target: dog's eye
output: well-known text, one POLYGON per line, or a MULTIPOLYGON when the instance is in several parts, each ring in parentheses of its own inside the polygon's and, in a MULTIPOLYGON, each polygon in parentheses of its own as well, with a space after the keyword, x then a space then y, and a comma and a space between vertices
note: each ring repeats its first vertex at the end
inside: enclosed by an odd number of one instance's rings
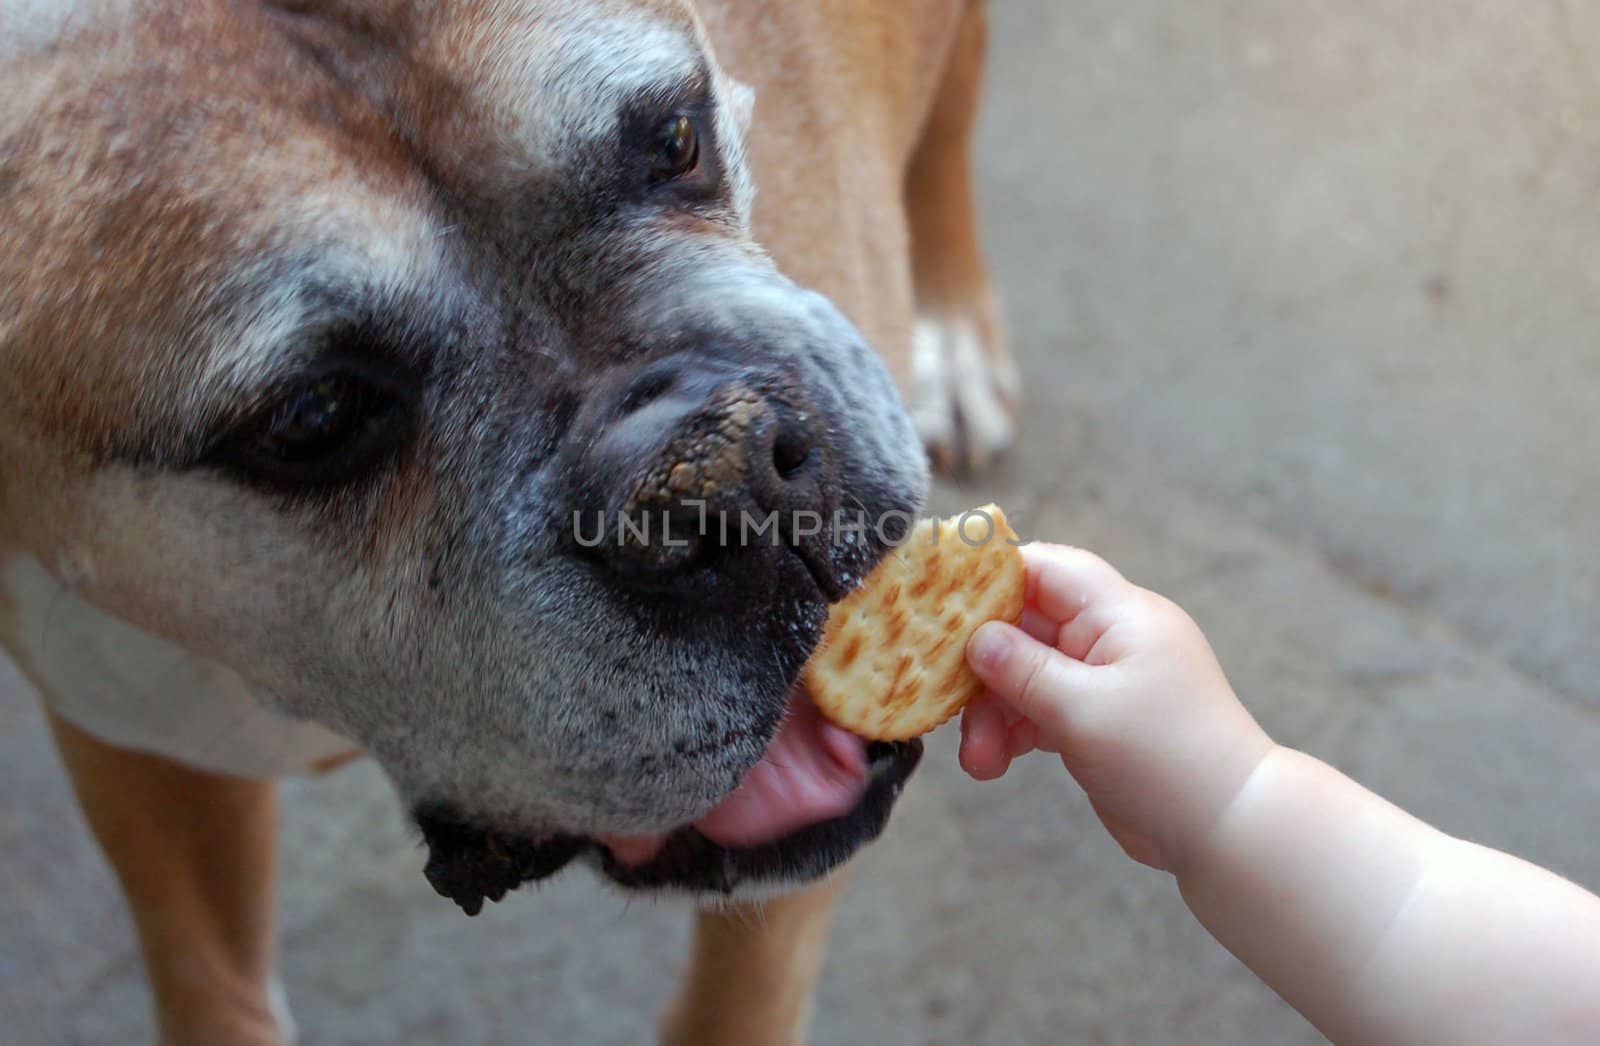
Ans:
POLYGON ((408 410, 401 395, 357 374, 339 372, 318 377, 292 389, 226 441, 216 457, 220 463, 271 484, 288 487, 326 486, 353 480, 379 464, 403 442, 409 430, 408 410))
POLYGON ((700 155, 699 137, 693 120, 688 115, 678 114, 661 125, 656 134, 649 176, 653 184, 679 178, 691 172, 698 166, 700 155))

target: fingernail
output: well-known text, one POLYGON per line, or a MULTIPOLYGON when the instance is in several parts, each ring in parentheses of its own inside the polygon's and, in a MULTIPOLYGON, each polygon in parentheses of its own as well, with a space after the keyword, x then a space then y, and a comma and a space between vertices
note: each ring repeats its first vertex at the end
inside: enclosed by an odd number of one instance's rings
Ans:
POLYGON ((968 645, 968 656, 974 668, 980 672, 993 672, 998 670, 1009 656, 1012 646, 1011 637, 1003 627, 993 622, 979 628, 974 634, 968 645))

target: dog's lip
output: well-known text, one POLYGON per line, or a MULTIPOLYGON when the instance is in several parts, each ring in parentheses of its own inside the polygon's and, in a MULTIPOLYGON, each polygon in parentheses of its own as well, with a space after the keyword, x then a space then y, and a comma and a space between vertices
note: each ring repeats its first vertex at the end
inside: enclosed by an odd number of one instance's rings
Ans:
POLYGON ((548 877, 585 852, 595 852, 602 871, 620 886, 637 889, 688 887, 728 894, 744 882, 782 873, 819 848, 837 847, 836 833, 853 831, 851 849, 877 836, 887 821, 890 808, 922 756, 921 741, 867 744, 868 770, 864 791, 852 808, 831 819, 808 824, 771 841, 743 847, 729 846, 709 839, 692 826, 677 829, 646 849, 624 851, 634 860, 624 861, 610 848, 591 838, 563 834, 535 837, 508 835, 463 821, 444 808, 416 810, 417 823, 430 850, 424 873, 437 892, 455 901, 468 916, 478 914, 485 901, 497 901, 521 883, 548 877), (686 878, 685 863, 700 869, 686 878), (846 829, 865 812, 866 821, 846 829))
POLYGON ((826 602, 830 604, 838 602, 847 594, 848 590, 841 580, 830 558, 825 552, 803 544, 791 544, 789 550, 802 564, 826 602))

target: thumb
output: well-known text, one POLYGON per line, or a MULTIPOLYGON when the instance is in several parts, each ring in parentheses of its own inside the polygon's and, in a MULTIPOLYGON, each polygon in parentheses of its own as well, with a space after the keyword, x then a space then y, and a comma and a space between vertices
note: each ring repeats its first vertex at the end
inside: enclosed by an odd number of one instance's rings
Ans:
POLYGON ((1040 642, 1020 629, 1004 622, 987 622, 973 634, 966 651, 968 662, 983 682, 1015 711, 1033 723, 1057 748, 1070 731, 1072 698, 1091 686, 1094 669, 1040 642))

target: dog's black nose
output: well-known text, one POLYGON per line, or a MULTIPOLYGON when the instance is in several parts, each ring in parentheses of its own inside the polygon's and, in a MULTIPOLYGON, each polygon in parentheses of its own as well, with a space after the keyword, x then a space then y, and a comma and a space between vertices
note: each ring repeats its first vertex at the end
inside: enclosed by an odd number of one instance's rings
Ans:
MULTIPOLYGON (((661 583, 711 568, 756 583, 780 552, 798 551, 808 564, 824 565, 835 496, 824 423, 793 383, 771 374, 754 373, 697 360, 668 359, 611 384, 603 409, 592 412, 589 424, 576 427, 585 443, 578 466, 588 495, 577 519, 580 541, 611 568, 640 581, 661 583)), ((827 587, 827 570, 816 580, 827 587)))

